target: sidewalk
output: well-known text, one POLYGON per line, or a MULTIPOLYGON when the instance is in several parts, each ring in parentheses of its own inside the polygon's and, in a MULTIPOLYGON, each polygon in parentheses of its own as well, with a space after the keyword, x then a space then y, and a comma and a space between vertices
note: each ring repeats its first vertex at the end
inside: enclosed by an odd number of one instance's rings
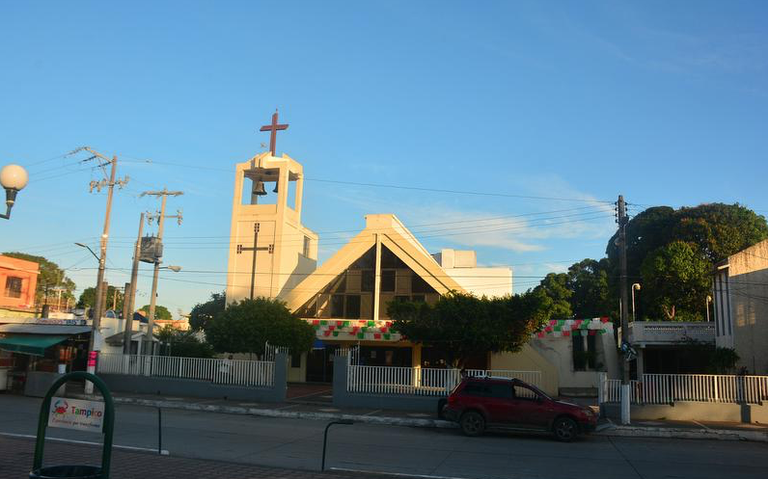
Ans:
MULTIPOLYGON (((282 403, 251 403, 220 399, 207 399, 121 393, 113 393, 115 403, 149 407, 269 417, 331 421, 345 419, 363 423, 413 427, 440 428, 457 428, 455 423, 438 419, 436 410, 433 414, 423 412, 373 409, 340 409, 333 406, 326 391, 313 391, 304 396, 298 395, 282 403)), ((687 421, 637 421, 628 426, 623 426, 606 419, 601 421, 595 434, 607 436, 626 436, 660 438, 731 440, 768 442, 768 425, 735 423, 687 421)), ((89 399, 86 395, 69 393, 71 397, 89 399)))
POLYGON ((683 421, 661 420, 651 421, 647 420, 633 421, 631 425, 623 426, 606 419, 598 425, 598 434, 608 436, 692 439, 731 440, 742 441, 768 442, 768 425, 758 424, 748 424, 731 422, 683 421))
MULTIPOLYGON (((276 479, 337 479, 350 478, 350 474, 336 471, 323 473, 303 470, 283 469, 225 462, 162 456, 154 454, 113 449, 112 456, 111 477, 122 479, 155 479, 186 478, 227 479, 231 478, 276 479)), ((30 439, 13 439, 0 436, 0 479, 27 478, 31 469, 34 456, 34 441, 30 439)), ((99 465, 101 460, 101 447, 54 442, 47 441, 45 447, 44 466, 82 464, 99 465)), ((381 479, 388 476, 374 474, 365 476, 373 479, 381 479)))

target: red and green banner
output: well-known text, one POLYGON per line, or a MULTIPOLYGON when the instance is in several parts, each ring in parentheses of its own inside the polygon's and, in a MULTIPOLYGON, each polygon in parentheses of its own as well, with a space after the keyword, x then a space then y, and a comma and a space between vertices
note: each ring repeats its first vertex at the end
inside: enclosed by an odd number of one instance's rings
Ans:
POLYGON ((539 339, 549 338, 579 336, 589 336, 602 335, 613 330, 613 326, 608 317, 598 317, 600 318, 576 319, 568 319, 550 320, 541 331, 534 334, 539 339))

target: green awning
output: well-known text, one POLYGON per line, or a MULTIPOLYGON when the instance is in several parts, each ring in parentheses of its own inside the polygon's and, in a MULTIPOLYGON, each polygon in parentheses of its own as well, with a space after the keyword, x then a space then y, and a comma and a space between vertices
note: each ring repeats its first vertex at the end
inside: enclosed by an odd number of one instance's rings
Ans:
POLYGON ((14 334, 0 339, 0 349, 8 351, 34 355, 43 356, 46 349, 65 340, 71 336, 67 335, 46 335, 24 334, 14 334))

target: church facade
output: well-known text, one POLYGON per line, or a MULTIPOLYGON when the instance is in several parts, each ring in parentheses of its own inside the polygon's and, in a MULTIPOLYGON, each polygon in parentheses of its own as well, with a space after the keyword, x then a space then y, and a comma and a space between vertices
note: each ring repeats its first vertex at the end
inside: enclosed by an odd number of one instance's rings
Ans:
MULTIPOLYGON (((263 296, 282 299, 293 312, 315 328, 317 338, 312 351, 290 359, 289 382, 328 382, 332 379, 334 350, 359 345, 361 363, 365 365, 446 367, 441 352, 408 342, 393 328, 386 306, 393 301, 424 301, 432 304, 443 294, 454 291, 490 296, 501 296, 513 293, 512 269, 505 267, 478 267, 475 252, 445 249, 432 255, 394 214, 373 214, 365 216, 365 228, 317 268, 318 235, 301 224, 303 166, 285 154, 278 158, 266 152, 236 166, 226 299, 228 303, 246 298, 263 296)), ((584 330, 583 339, 577 333, 561 335, 559 326, 551 326, 517 354, 482 355, 469 361, 468 368, 491 369, 538 370, 547 378, 543 387, 549 392, 558 393, 561 375, 568 375, 575 387, 596 387, 596 374, 588 370, 575 382, 574 362, 562 358, 587 350, 608 354, 612 340, 597 332, 609 328, 604 321, 579 321, 578 326, 584 330)))

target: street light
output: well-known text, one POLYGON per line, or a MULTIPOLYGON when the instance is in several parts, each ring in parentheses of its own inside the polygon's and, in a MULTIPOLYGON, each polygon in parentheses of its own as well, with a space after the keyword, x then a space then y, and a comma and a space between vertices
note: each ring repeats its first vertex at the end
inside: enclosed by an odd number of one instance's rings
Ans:
POLYGON ((3 167, 0 171, 0 184, 6 191, 6 200, 7 210, 6 214, 0 214, 0 218, 6 219, 10 219, 11 210, 15 202, 17 193, 27 185, 28 181, 28 174, 26 170, 19 165, 14 164, 10 164, 3 167))
POLYGON ((710 322, 710 308, 709 306, 713 299, 712 296, 708 295, 706 297, 706 318, 707 322, 710 322))
POLYGON ((636 320, 635 315, 635 290, 639 291, 641 289, 641 285, 638 283, 634 283, 632 286, 631 292, 632 298, 632 312, 633 322, 636 320))
POLYGON ((158 273, 160 269, 166 269, 175 272, 181 271, 182 267, 174 265, 158 267, 156 262, 155 271, 153 277, 152 289, 150 301, 150 305, 147 324, 146 338, 151 356, 154 353, 152 344, 153 338, 153 330, 155 317, 155 313, 157 293, 158 273))
POLYGON ((97 261, 100 261, 99 257, 96 254, 90 247, 82 243, 80 243, 76 242, 75 245, 86 249, 95 257, 97 261))

